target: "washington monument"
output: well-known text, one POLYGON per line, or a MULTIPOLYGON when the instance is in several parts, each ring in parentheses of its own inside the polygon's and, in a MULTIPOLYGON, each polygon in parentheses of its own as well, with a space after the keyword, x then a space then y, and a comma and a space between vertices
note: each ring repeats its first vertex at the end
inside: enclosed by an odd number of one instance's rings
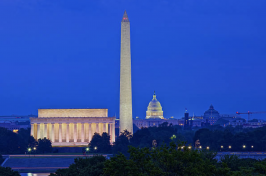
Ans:
POLYGON ((120 115, 119 113, 120 121, 120 126, 119 131, 122 132, 125 130, 129 131, 133 134, 132 112, 132 98, 131 77, 131 57, 130 36, 130 23, 126 12, 125 10, 121 23, 121 43, 120 64, 120 115))

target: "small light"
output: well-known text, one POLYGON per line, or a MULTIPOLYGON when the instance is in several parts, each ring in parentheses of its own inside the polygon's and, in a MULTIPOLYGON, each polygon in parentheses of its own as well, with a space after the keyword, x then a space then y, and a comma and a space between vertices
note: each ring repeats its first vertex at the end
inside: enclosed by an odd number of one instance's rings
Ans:
POLYGON ((86 148, 86 151, 89 151, 89 148, 86 148))
POLYGON ((223 146, 220 147, 223 148, 223 146))
POLYGON ((191 146, 189 146, 188 149, 191 149, 191 146))
POLYGON ((202 147, 203 146, 199 146, 200 150, 202 147))
POLYGON ((31 150, 31 148, 28 148, 29 153, 31 150))
POLYGON ((209 150, 209 146, 207 146, 206 149, 209 150))
POLYGON ((96 147, 95 145, 94 150, 97 150, 97 146, 96 147))
POLYGON ((252 144, 251 148, 255 147, 253 146, 252 144))
POLYGON ((246 148, 245 144, 244 146, 243 144, 243 148, 246 148))
POLYGON ((36 147, 32 148, 35 150, 36 150, 36 147))
POLYGON ((231 146, 227 147, 230 149, 231 149, 231 146))

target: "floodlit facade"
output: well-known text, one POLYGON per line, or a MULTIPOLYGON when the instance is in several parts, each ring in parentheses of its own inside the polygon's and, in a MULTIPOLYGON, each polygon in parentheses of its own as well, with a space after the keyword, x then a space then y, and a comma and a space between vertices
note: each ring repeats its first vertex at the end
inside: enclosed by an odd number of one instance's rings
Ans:
POLYGON ((132 97, 131 76, 131 57, 130 36, 130 23, 126 12, 125 10, 121 23, 121 43, 120 64, 120 113, 119 111, 120 124, 119 131, 122 132, 125 130, 129 131, 133 134, 132 110, 132 97))
POLYGON ((115 117, 108 117, 108 109, 38 109, 38 118, 30 118, 31 124, 31 135, 36 139, 43 138, 47 138, 51 140, 53 146, 83 146, 87 145, 91 140, 95 132, 101 134, 104 132, 109 133, 111 142, 115 142, 115 117))
POLYGON ((150 102, 147 109, 146 114, 146 119, 164 119, 163 114, 162 107, 160 103, 156 98, 156 95, 154 91, 153 99, 150 102))

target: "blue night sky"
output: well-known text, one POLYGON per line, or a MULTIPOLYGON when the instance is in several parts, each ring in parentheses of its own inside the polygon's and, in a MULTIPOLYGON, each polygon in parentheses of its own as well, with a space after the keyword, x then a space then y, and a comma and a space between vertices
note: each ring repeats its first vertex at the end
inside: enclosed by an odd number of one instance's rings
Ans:
MULTIPOLYGON (((133 108, 133 116, 145 117, 146 109, 155 89, 164 111, 164 115, 167 119, 171 116, 178 118, 182 117, 186 107, 191 114, 202 115, 211 105, 222 114, 233 114, 237 111, 241 112, 254 111, 266 111, 266 20, 266 0, 224 0, 220 1, 212 0, 78 0, 0 0, 0 115, 8 115, 15 114, 20 115, 37 114, 37 108, 109 108, 109 116, 119 115, 120 27, 123 14, 126 8, 131 24, 132 80, 133 108)), ((252 115, 252 118, 266 118, 266 114, 252 115)))

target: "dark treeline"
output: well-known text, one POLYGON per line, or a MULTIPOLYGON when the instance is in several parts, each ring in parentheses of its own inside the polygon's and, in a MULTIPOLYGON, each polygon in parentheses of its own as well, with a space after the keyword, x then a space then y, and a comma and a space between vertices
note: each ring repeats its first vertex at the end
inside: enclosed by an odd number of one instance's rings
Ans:
POLYGON ((230 126, 225 127, 225 128, 217 126, 213 126, 208 129, 204 128, 205 129, 200 129, 196 131, 194 136, 193 141, 199 140, 203 148, 205 148, 209 146, 211 150, 218 151, 265 151, 266 149, 266 127, 257 128, 253 129, 249 128, 249 129, 242 128, 241 126, 234 128, 230 126))
POLYGON ((30 135, 30 129, 20 129, 17 134, 5 128, 0 127, 0 154, 22 154, 30 152, 31 153, 41 153, 52 152, 52 150, 51 141, 45 138, 44 139, 40 139, 37 141, 31 136, 30 135), (30 151, 27 150, 30 149, 30 151))
POLYGON ((110 140, 110 136, 105 133, 102 138, 100 134, 95 134, 90 144, 89 143, 91 153, 111 153, 116 154, 120 152, 127 155, 128 146, 140 147, 141 148, 145 147, 150 148, 154 146, 160 146, 164 144, 168 145, 172 141, 178 142, 181 141, 185 141, 187 146, 196 147, 195 142, 198 141, 199 143, 197 147, 204 149, 208 148, 212 151, 256 151, 266 151, 266 127, 256 128, 257 129, 248 128, 244 128, 240 126, 234 128, 230 126, 225 127, 217 126, 210 126, 206 128, 190 130, 184 130, 179 126, 174 126, 164 123, 158 127, 154 127, 144 128, 137 131, 133 136, 126 131, 118 136, 113 146, 109 146, 108 141, 110 140), (96 146, 97 150, 94 150, 96 146))
POLYGON ((72 163, 68 169, 60 169, 49 175, 52 176, 74 176, 78 175, 83 176, 89 175, 100 176, 119 176, 123 175, 134 176, 174 176, 181 175, 222 176, 261 176, 266 174, 266 164, 265 160, 259 161, 252 159, 240 159, 236 156, 226 156, 219 161, 215 160, 215 153, 204 150, 190 149, 188 147, 180 148, 185 144, 181 143, 170 142, 169 146, 163 145, 153 148, 149 148, 145 147, 143 148, 129 147, 128 156, 121 154, 116 155, 108 160, 102 156, 94 156, 90 158, 77 158, 73 164, 72 163))
MULTIPOLYGON (((151 127, 138 130, 133 136, 126 131, 116 138, 116 142, 112 146, 110 143, 110 136, 106 133, 101 134, 95 133, 89 145, 89 152, 94 153, 112 153, 116 154, 120 152, 126 154, 129 146, 139 147, 141 148, 146 147, 150 148, 156 146, 160 146, 164 144, 168 145, 172 141, 178 142, 179 141, 186 141, 186 145, 189 145, 195 148, 195 141, 199 140, 200 144, 199 145, 204 149, 208 148, 213 151, 266 151, 266 127, 264 127, 253 129, 247 129, 240 126, 234 128, 230 126, 225 127, 217 126, 210 126, 206 128, 189 130, 185 130, 180 126, 174 126, 164 123, 157 127, 151 127)), ((23 154, 31 148, 31 152, 42 153, 53 152, 50 140, 46 139, 39 139, 37 142, 30 134, 30 129, 22 129, 15 133, 4 128, 0 128, 0 154, 23 154), (34 147, 36 150, 32 151, 34 147)))

